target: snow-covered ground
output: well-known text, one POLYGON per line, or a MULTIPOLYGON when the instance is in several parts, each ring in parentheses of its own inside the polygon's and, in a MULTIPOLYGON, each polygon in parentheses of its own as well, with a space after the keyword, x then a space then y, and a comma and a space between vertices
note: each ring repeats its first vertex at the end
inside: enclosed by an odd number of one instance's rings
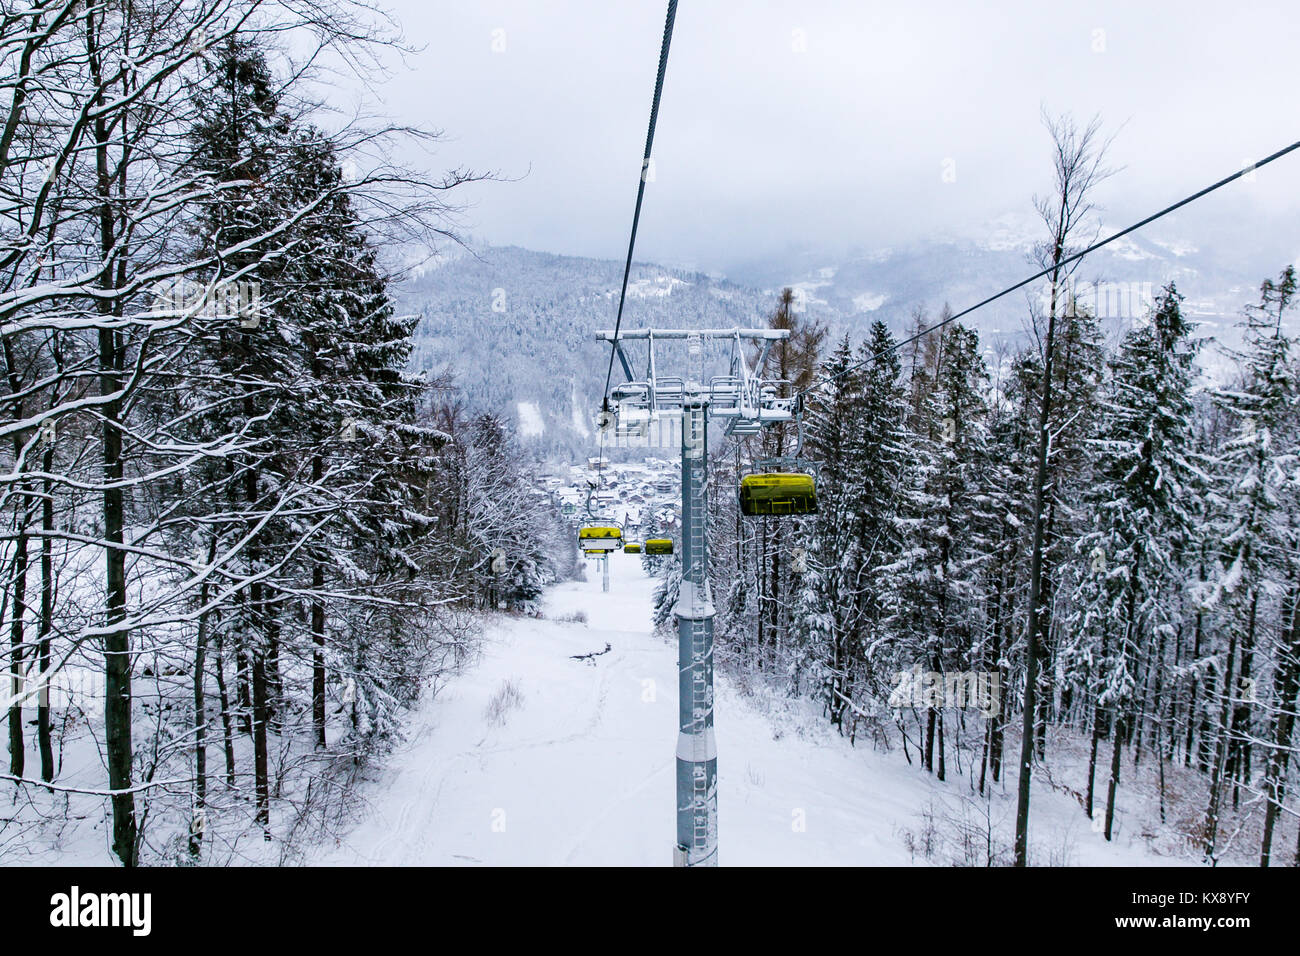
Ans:
MULTIPOLYGON (((543 620, 501 617, 487 631, 481 658, 412 716, 408 738, 366 794, 370 810, 356 828, 313 858, 321 864, 669 865, 674 832, 675 648, 650 632, 650 607, 655 581, 643 575, 638 558, 616 554, 611 561, 611 591, 602 594, 598 564, 588 567, 588 582, 565 584, 550 591, 543 620)), ((720 780, 720 860, 723 865, 861 865, 977 862, 991 824, 994 845, 1009 846, 1015 807, 1014 781, 996 790, 989 804, 972 797, 965 772, 941 784, 893 751, 878 750, 860 737, 856 748, 832 731, 810 704, 763 691, 746 691, 720 674, 716 714, 720 780)), ((1041 864, 1134 865, 1192 862, 1190 855, 1157 856, 1143 825, 1124 823, 1113 845, 1092 832, 1074 797, 1037 781, 1032 806, 1031 858, 1041 864)))
POLYGON ((520 434, 524 437, 539 437, 545 433, 545 424, 538 402, 517 402, 517 408, 519 419, 520 434))

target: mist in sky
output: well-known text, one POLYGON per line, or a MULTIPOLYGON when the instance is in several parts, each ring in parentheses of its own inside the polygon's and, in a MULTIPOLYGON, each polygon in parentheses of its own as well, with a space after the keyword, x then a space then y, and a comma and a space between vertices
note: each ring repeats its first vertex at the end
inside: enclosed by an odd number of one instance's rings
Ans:
MULTIPOLYGON (((927 238, 980 237, 995 224, 1015 230, 1033 227, 1032 195, 1051 191, 1051 154, 1040 111, 1072 113, 1083 123, 1097 113, 1113 141, 1107 158, 1118 171, 1096 195, 1105 226, 1116 229, 1299 138, 1295 52, 1300 46, 1300 8, 1294 3, 1143 2, 1120 0, 1071 5, 1030 2, 851 2, 847 0, 682 0, 679 6, 637 252, 638 258, 715 270, 796 248, 873 249, 927 238)), ((445 130, 447 139, 426 165, 498 171, 509 180, 471 186, 464 228, 482 240, 562 253, 619 259, 625 252, 664 18, 662 0, 481 0, 471 3, 390 2, 409 42, 420 47, 371 90, 372 106, 401 121, 445 130)), ((1154 228, 1153 236, 1208 248, 1252 240, 1300 258, 1300 155, 1299 151, 1154 228)))

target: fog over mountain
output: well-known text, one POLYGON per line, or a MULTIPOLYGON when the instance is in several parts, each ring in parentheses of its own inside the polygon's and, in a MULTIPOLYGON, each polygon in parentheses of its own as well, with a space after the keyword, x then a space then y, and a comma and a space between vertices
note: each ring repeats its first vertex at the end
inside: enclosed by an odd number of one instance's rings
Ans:
MULTIPOLYGON (((412 364, 420 371, 453 370, 464 401, 472 408, 508 411, 520 436, 539 450, 573 455, 594 447, 590 419, 602 393, 609 352, 592 334, 614 324, 623 262, 476 243, 418 271, 399 287, 400 308, 422 315, 412 364)), ((1030 262, 1036 234, 1031 221, 1008 216, 991 223, 983 239, 955 238, 907 243, 892 248, 831 250, 796 247, 775 255, 737 262, 727 274, 639 261, 633 268, 624 328, 752 326, 766 324, 783 286, 792 287, 805 314, 829 325, 835 338, 847 333, 856 343, 874 318, 882 318, 897 335, 913 329, 918 309, 932 323, 945 304, 958 311, 1038 271, 1030 262)), ((1222 348, 1235 344, 1242 308, 1257 301, 1259 283, 1288 264, 1284 251, 1232 246, 1224 250, 1204 248, 1168 233, 1153 238, 1138 232, 1087 257, 1074 275, 1079 300, 1099 316, 1111 342, 1144 313, 1152 295, 1171 280, 1185 297, 1185 310, 1214 345, 1202 351, 1201 364, 1210 379, 1222 376, 1222 348)), ((962 320, 979 332, 987 360, 1024 344, 1032 308, 1041 308, 1042 286, 1035 282, 962 320)))

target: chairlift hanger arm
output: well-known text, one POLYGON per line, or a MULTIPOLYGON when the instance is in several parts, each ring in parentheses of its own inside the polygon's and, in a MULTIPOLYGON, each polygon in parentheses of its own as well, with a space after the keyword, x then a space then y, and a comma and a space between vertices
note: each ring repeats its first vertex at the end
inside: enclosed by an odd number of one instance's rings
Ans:
MULTIPOLYGON (((647 346, 645 383, 649 386, 649 400, 652 413, 658 410, 658 364, 655 346, 657 341, 675 341, 728 340, 732 342, 731 371, 732 376, 739 374, 743 390, 757 399, 757 385, 762 369, 774 343, 788 339, 791 333, 786 329, 732 327, 728 329, 667 329, 647 328, 628 330, 596 330, 595 335, 596 340, 609 342, 612 347, 612 357, 617 355, 628 383, 636 381, 631 362, 624 347, 624 341, 645 341, 647 346), (761 342, 757 363, 752 368, 745 354, 745 341, 761 342)), ((611 410, 608 392, 602 405, 602 410, 611 410)))
POLYGON ((729 329, 707 329, 699 330, 677 329, 654 329, 650 328, 614 331, 615 330, 596 330, 595 335, 597 340, 615 342, 623 340, 644 340, 648 339, 683 340, 692 336, 715 339, 726 338, 734 338, 775 341, 787 339, 791 333, 789 329, 748 328, 736 327, 729 329))
POLYGON ((628 381, 632 381, 635 377, 633 373, 631 364, 620 342, 615 341, 613 346, 628 381))
MULTIPOLYGON (((654 344, 653 333, 647 335, 647 367, 648 371, 647 382, 652 384, 655 380, 656 370, 654 344)), ((657 398, 655 392, 656 391, 653 387, 649 389, 652 415, 657 411, 657 398)))

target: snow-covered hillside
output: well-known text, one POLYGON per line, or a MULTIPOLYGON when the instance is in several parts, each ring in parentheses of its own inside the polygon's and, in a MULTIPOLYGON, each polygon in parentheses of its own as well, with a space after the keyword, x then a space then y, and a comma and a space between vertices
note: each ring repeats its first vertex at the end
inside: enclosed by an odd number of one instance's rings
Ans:
MULTIPOLYGON (((604 594, 594 564, 588 582, 560 585, 548 594, 544 620, 500 617, 485 636, 481 657, 414 715, 407 741, 365 792, 368 809, 360 825, 320 853, 315 862, 338 865, 669 865, 674 827, 674 750, 677 712, 675 647, 649 629, 654 583, 634 557, 616 554, 611 561, 611 592, 604 594)), ((972 795, 964 774, 941 784, 892 752, 840 738, 807 704, 738 683, 720 673, 716 714, 720 757, 720 849, 722 865, 880 865, 980 863, 990 824, 994 851, 1009 845, 1015 805, 1014 786, 995 790, 988 804, 972 795)), ((1172 856, 1150 827, 1145 799, 1125 795, 1118 841, 1111 845, 1092 832, 1078 805, 1063 789, 1035 782, 1030 854, 1037 864, 1134 865, 1192 862, 1191 857, 1172 856)))

